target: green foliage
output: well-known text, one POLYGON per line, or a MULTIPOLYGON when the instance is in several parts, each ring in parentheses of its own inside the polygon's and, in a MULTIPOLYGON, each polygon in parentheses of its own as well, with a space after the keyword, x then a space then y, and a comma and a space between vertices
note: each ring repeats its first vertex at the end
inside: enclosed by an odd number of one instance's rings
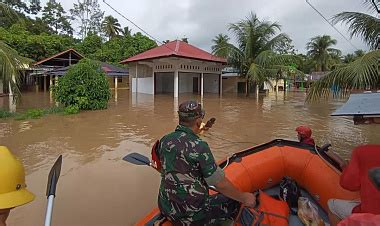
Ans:
POLYGON ((0 118, 14 118, 17 120, 37 119, 42 117, 46 115, 53 114, 57 114, 64 113, 65 109, 61 107, 57 107, 56 106, 45 109, 37 109, 39 108, 33 109, 28 109, 27 111, 19 113, 20 112, 15 113, 0 109, 0 118))
POLYGON ((12 113, 8 111, 1 109, 0 110, 0 118, 6 118, 13 117, 15 113, 12 113))
POLYGON ((311 41, 307 44, 308 56, 312 58, 314 60, 315 64, 315 69, 318 71, 325 71, 330 70, 332 65, 339 63, 340 63, 340 59, 341 51, 331 47, 335 45, 336 45, 337 41, 336 40, 331 38, 332 37, 328 35, 324 35, 322 36, 318 36, 311 38, 311 41))
POLYGON ((15 24, 9 29, 0 28, 0 36, 3 41, 18 52, 20 55, 37 61, 51 56, 57 53, 65 50, 74 46, 75 41, 72 37, 60 35, 52 35, 44 33, 38 35, 34 35, 27 31, 23 24, 18 23, 15 24))
POLYGON ((337 96, 347 96, 352 89, 364 89, 368 88, 377 89, 380 87, 380 67, 379 63, 380 55, 380 50, 375 50, 364 55, 351 63, 338 68, 332 71, 327 75, 321 79, 316 82, 311 88, 307 96, 307 100, 310 101, 316 100, 320 98, 328 98, 331 93, 331 89, 329 89, 333 86, 339 88, 332 94, 336 97, 337 96))
POLYGON ((101 26, 102 26, 102 30, 109 39, 109 40, 115 37, 121 33, 122 33, 121 25, 120 24, 117 19, 112 16, 108 16, 104 18, 104 19, 101 26))
POLYGON ((121 61, 137 54, 143 52, 152 48, 156 47, 157 45, 154 41, 145 36, 140 33, 137 33, 132 36, 118 36, 102 44, 100 36, 93 35, 86 37, 82 43, 78 45, 77 49, 88 57, 92 59, 110 63, 117 64, 121 61))
POLYGON ((29 63, 31 61, 21 56, 13 49, 6 44, 4 42, 0 41, 0 80, 1 80, 3 84, 10 84, 11 87, 11 91, 17 95, 19 94, 19 86, 18 88, 20 72, 19 69, 20 69, 24 68, 25 64, 29 63))
POLYGON ((92 56, 93 53, 94 55, 96 51, 102 47, 102 38, 99 36, 95 34, 89 34, 88 36, 84 38, 82 42, 77 45, 76 48, 79 52, 90 58, 94 58, 92 56))
POLYGON ((125 27, 124 27, 122 32, 125 37, 130 37, 132 34, 132 30, 127 26, 125 27))
POLYGON ((73 34, 73 30, 69 21, 69 17, 65 15, 66 13, 61 4, 56 2, 57 1, 48 1, 46 5, 43 10, 43 16, 42 18, 43 22, 50 26, 55 32, 56 34, 60 33, 64 34, 71 35, 73 34))
POLYGON ((211 41, 214 43, 212 47, 211 47, 213 55, 214 54, 220 57, 227 58, 229 55, 230 44, 229 42, 230 38, 227 35, 223 34, 219 34, 211 41))
POLYGON ((78 105, 71 105, 69 106, 67 106, 64 110, 64 114, 66 115, 77 114, 81 111, 80 110, 78 105))
POLYGON ((100 70, 100 66, 87 58, 72 66, 65 75, 59 81, 57 86, 53 87, 54 98, 65 106, 78 106, 82 110, 94 110, 107 108, 108 101, 111 95, 108 82, 106 76, 102 70, 100 70))
POLYGON ((41 0, 32 0, 28 1, 18 0, 2 0, 2 2, 15 10, 21 13, 21 12, 29 14, 36 14, 41 10, 40 1, 41 0), (25 3, 28 2, 29 2, 29 4, 25 3))
MULTIPOLYGON (((380 48, 380 19, 378 16, 379 14, 375 15, 371 15, 359 12, 343 12, 338 14, 333 17, 333 23, 345 23, 348 27, 351 37, 356 36, 361 38, 371 49, 375 50, 380 48)), ((363 3, 367 6, 369 10, 375 12, 375 14, 378 13, 378 3, 375 3, 375 1, 368 0, 364 0, 363 3)))
POLYGON ((344 56, 343 61, 345 63, 350 63, 361 57, 365 55, 365 52, 362 50, 357 50, 352 54, 346 54, 348 55, 344 56))
POLYGON ((214 53, 219 52, 219 53, 228 54, 228 63, 241 71, 239 72, 250 82, 260 86, 265 82, 269 82, 272 78, 276 80, 286 76, 290 71, 289 64, 298 62, 298 57, 293 55, 279 54, 275 51, 289 44, 289 38, 285 33, 280 33, 280 24, 261 20, 255 14, 251 12, 248 17, 236 23, 230 24, 229 29, 236 37, 237 46, 228 43, 228 37, 221 35, 214 39, 214 53))

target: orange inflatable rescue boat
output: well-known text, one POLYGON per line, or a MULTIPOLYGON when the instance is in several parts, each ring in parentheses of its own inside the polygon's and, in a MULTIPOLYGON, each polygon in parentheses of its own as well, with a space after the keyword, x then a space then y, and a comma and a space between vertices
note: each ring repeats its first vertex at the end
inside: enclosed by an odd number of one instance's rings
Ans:
MULTIPOLYGON (((325 153, 329 146, 327 145, 321 148, 317 148, 313 146, 293 141, 278 139, 267 143, 236 153, 219 164, 222 169, 224 169, 227 178, 238 188, 242 191, 249 192, 253 192, 259 189, 270 195, 275 195, 279 193, 279 184, 284 176, 289 176, 297 182, 301 189, 302 196, 307 197, 317 206, 320 217, 326 222, 328 222, 327 211, 327 201, 332 198, 345 199, 358 199, 359 193, 353 193, 343 189, 339 184, 339 178, 341 174, 341 170, 336 162, 329 158, 325 153)), ((154 225, 154 223, 160 216, 159 208, 156 208, 148 214, 135 225, 140 226, 154 225)), ((290 214, 288 219, 289 225, 293 226, 303 225, 296 215, 290 214)), ((160 225, 173 225, 167 221, 160 225)), ((234 225, 241 225, 237 223, 234 225)))

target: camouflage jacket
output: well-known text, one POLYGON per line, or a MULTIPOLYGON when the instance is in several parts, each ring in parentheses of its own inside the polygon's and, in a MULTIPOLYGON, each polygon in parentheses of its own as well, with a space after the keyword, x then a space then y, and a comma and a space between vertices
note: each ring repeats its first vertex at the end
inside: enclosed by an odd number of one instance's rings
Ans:
POLYGON ((160 161, 162 165, 161 176, 161 182, 158 199, 160 211, 165 215, 173 219, 190 218, 195 221, 199 220, 205 217, 204 213, 207 211, 209 203, 209 197, 207 184, 204 179, 212 175, 216 171, 217 166, 208 144, 200 139, 191 129, 181 125, 178 125, 175 131, 163 137, 160 141, 160 145, 158 151, 160 161))

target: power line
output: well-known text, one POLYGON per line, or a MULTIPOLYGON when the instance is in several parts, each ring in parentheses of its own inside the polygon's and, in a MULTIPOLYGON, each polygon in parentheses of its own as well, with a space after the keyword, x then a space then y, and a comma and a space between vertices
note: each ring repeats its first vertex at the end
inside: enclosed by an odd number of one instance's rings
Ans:
POLYGON ((344 38, 349 44, 357 50, 359 49, 354 45, 353 45, 351 41, 335 27, 334 24, 333 24, 318 10, 308 1, 310 0, 306 0, 306 3, 322 17, 328 24, 344 38))
POLYGON ((170 50, 174 52, 176 51, 170 48, 166 45, 163 45, 165 43, 163 43, 153 36, 151 35, 146 31, 134 22, 133 21, 129 19, 113 7, 108 3, 107 4, 106 0, 103 0, 103 4, 104 3, 109 7, 115 12, 119 15, 125 19, 140 30, 144 33, 149 37, 156 41, 156 42, 164 46, 170 50))

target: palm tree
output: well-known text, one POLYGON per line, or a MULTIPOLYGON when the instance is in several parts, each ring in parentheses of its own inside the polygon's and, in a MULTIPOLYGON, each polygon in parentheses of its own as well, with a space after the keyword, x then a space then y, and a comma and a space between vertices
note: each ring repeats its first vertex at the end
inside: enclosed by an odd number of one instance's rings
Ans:
MULTIPOLYGON (((361 37, 365 43, 367 43, 371 49, 380 49, 380 18, 368 14, 357 12, 343 12, 334 16, 332 22, 336 24, 340 22, 349 25, 349 29, 351 37, 356 36, 361 37)), ((364 4, 368 7, 370 11, 380 14, 379 7, 374 1, 368 0, 364 0, 364 4)))
POLYGON ((212 49, 212 53, 220 57, 227 58, 229 55, 229 51, 228 51, 231 44, 229 42, 230 38, 227 35, 223 34, 219 34, 211 41, 215 44, 211 47, 212 49))
MULTIPOLYGON (((228 49, 228 60, 229 64, 240 70, 241 75, 247 79, 247 84, 256 84, 256 90, 258 93, 258 89, 264 82, 268 82, 272 78, 277 78, 279 71, 290 71, 290 64, 297 61, 297 57, 293 55, 282 55, 275 53, 276 48, 280 47, 289 41, 289 37, 283 33, 278 33, 280 30, 280 24, 271 22, 259 20, 255 14, 251 12, 247 18, 233 24, 230 24, 229 29, 235 35, 238 46, 230 44, 222 48, 213 50, 216 52, 228 49)), ((249 90, 247 87, 247 95, 249 90)))
POLYGON ((113 39, 112 38, 117 36, 118 35, 122 32, 121 26, 118 21, 117 19, 112 16, 108 16, 106 17, 105 17, 102 23, 102 29, 103 31, 109 39, 113 39))
POLYGON ((375 50, 364 55, 353 62, 342 67, 338 68, 334 70, 324 77, 315 83, 311 88, 306 100, 311 101, 316 100, 319 98, 325 98, 329 97, 330 93, 332 92, 331 88, 334 87, 333 96, 336 97, 344 97, 349 95, 350 91, 354 89, 366 89, 370 88, 374 89, 380 87, 380 66, 379 62, 380 56, 380 50, 375 50))
POLYGON ((341 51, 337 49, 333 48, 331 48, 331 46, 336 45, 337 41, 329 36, 327 35, 322 35, 324 36, 319 36, 313 37, 309 43, 307 44, 307 48, 308 52, 307 53, 315 62, 316 70, 319 71, 325 71, 329 69, 332 63, 337 56, 341 55, 341 51))
MULTIPOLYGON (((330 87, 335 87, 333 94, 334 97, 345 97, 354 89, 378 89, 380 86, 380 65, 379 61, 380 57, 380 50, 378 49, 363 55, 363 52, 356 53, 359 57, 354 61, 348 64, 346 64, 334 70, 313 85, 310 90, 307 97, 307 101, 317 100, 316 99, 329 97, 332 91, 330 87)), ((380 36, 380 22, 378 18, 366 14, 355 12, 344 12, 334 16, 334 22, 345 22, 350 25, 348 30, 351 32, 351 36, 359 36, 373 49, 379 48, 380 36)), ((375 1, 364 0, 364 4, 368 6, 370 10, 380 13, 375 1)))
MULTIPOLYGON (((2 41, 0 41, 0 79, 3 85, 8 85, 9 93, 18 95, 20 93, 19 88, 19 84, 20 80, 19 77, 20 73, 19 70, 25 67, 25 64, 29 63, 30 60, 20 56, 17 52, 2 41)), ((0 13, 10 18, 16 19, 18 18, 18 14, 3 3, 0 3, 0 13)))
POLYGON ((130 37, 132 34, 132 30, 127 26, 125 27, 124 27, 122 32, 125 37, 130 37))

